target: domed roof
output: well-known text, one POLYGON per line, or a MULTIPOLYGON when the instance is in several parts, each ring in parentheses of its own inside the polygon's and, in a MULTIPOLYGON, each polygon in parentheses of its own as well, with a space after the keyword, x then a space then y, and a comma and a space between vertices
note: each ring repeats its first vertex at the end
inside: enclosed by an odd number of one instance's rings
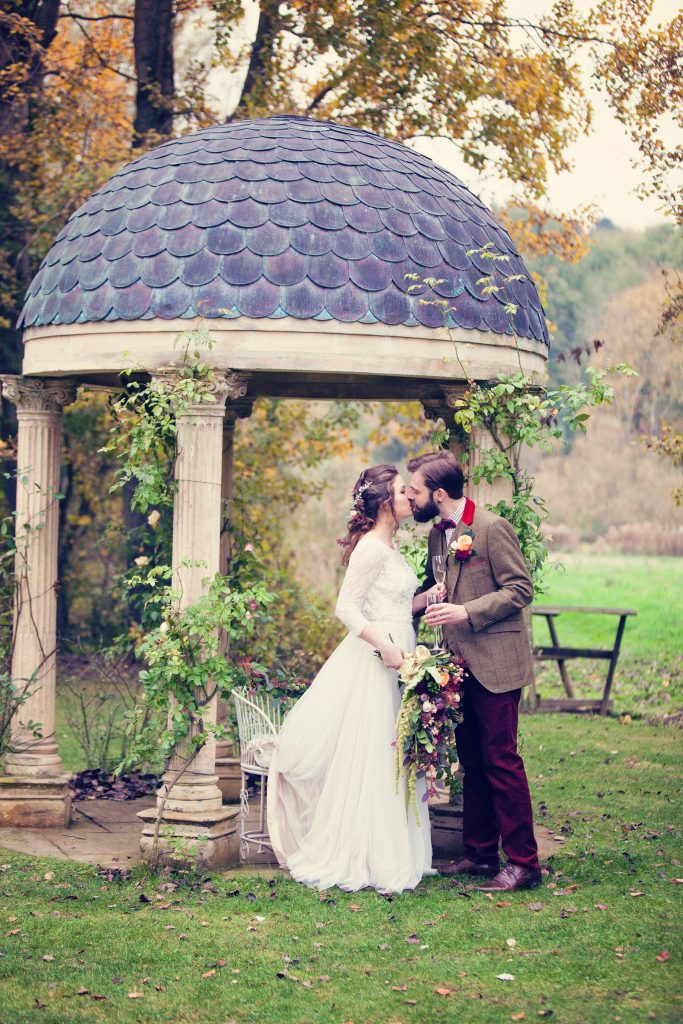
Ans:
POLYGON ((516 334, 547 343, 548 335, 539 296, 509 236, 486 207, 457 178, 412 149, 363 130, 301 117, 279 116, 213 126, 165 143, 122 168, 75 212, 56 239, 29 288, 19 323, 23 328, 102 321, 189 318, 291 318, 436 327, 444 323, 440 308, 419 302, 425 288, 411 293, 409 274, 439 279, 434 291, 450 301, 448 325, 512 335, 505 298, 518 305, 513 321, 516 334), (486 245, 509 257, 504 272, 525 277, 508 285, 507 293, 483 294, 481 278, 491 272, 492 263, 476 252, 486 245))

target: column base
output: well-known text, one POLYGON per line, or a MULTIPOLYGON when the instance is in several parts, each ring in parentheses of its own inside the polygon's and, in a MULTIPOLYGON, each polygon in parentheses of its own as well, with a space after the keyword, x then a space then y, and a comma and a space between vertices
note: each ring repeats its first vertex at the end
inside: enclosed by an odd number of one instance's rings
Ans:
POLYGON ((462 805, 443 802, 430 804, 430 818, 432 829, 432 837, 433 855, 435 860, 454 860, 463 853, 463 814, 462 805))
POLYGON ((165 810, 159 830, 158 844, 155 851, 154 837, 157 812, 155 808, 144 809, 136 814, 144 823, 140 841, 140 850, 142 858, 155 865, 162 864, 177 868, 194 868, 200 870, 219 870, 239 865, 239 805, 208 812, 186 812, 165 810))
POLYGON ((69 790, 69 774, 52 777, 29 777, 0 775, 0 826, 9 827, 44 828, 67 828, 71 822, 71 798, 69 790))
POLYGON ((240 759, 229 757, 216 757, 215 768, 218 779, 217 785, 221 791, 224 804, 234 804, 240 802, 241 778, 240 759))

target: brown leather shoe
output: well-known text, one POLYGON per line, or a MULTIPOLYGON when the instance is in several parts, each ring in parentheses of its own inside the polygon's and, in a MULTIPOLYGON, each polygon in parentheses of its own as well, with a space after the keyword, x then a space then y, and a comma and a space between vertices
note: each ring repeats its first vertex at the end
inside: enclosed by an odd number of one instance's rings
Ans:
POLYGON ((499 872, 499 862, 490 862, 486 863, 476 862, 465 856, 456 860, 450 862, 439 869, 440 874, 447 877, 454 876, 459 874, 474 875, 493 877, 499 872))
POLYGON ((522 889, 529 889, 534 888, 540 884, 542 877, 540 869, 531 869, 508 862, 489 882, 477 887, 478 891, 487 892, 510 892, 522 889))

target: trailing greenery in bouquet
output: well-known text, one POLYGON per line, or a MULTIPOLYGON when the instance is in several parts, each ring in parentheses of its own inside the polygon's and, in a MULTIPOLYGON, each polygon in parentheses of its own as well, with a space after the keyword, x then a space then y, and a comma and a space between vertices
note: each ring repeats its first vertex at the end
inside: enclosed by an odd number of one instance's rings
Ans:
POLYGON ((417 816, 416 785, 418 778, 425 776, 427 785, 424 800, 436 794, 436 779, 444 779, 449 783, 458 763, 455 758, 454 730, 463 718, 461 708, 463 679, 467 664, 447 651, 430 652, 427 647, 419 645, 414 652, 406 656, 399 674, 399 685, 403 685, 403 693, 396 725, 396 786, 404 773, 406 782, 406 807, 412 800, 417 816))

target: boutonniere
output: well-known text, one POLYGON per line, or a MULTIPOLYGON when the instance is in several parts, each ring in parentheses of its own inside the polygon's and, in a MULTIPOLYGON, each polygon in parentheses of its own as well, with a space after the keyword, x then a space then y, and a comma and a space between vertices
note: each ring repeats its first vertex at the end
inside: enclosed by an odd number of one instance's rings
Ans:
POLYGON ((461 561, 464 561, 473 555, 478 553, 473 547, 474 532, 468 528, 463 534, 453 540, 450 546, 450 550, 454 553, 455 558, 461 561))

